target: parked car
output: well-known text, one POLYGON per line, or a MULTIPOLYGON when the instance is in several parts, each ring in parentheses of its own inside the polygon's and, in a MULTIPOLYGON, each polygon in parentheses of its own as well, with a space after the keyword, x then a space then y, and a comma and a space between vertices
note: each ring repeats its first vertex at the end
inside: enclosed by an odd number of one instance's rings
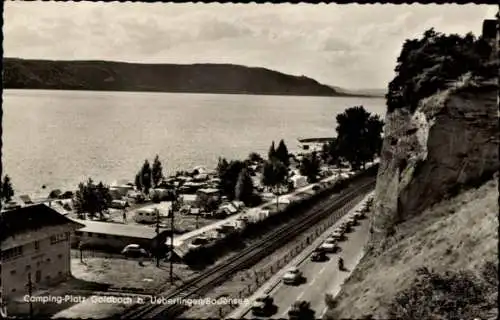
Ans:
POLYGON ((311 308, 309 302, 305 301, 296 301, 291 307, 289 311, 288 312, 288 316, 290 320, 303 320, 314 319, 314 312, 311 308))
POLYGON ((149 255, 147 251, 139 246, 138 244, 129 244, 123 249, 121 253, 126 256, 129 257, 148 257, 149 255))
POLYGON ((316 192, 320 190, 322 188, 320 186, 316 184, 316 186, 315 184, 312 188, 312 190, 316 192))
POLYGON ((263 316, 270 315, 275 312, 276 307, 274 306, 273 302, 273 298, 268 295, 264 295, 259 297, 253 302, 251 309, 252 313, 257 316, 263 316))
POLYGON ((297 284, 301 281, 303 277, 302 273, 298 268, 294 267, 292 267, 286 271, 282 278, 284 284, 290 284, 292 285, 297 284))
POLYGON ((196 249, 208 244, 209 243, 209 239, 206 237, 197 237, 188 244, 188 248, 191 249, 196 249))
POLYGON ((320 245, 319 249, 325 252, 332 253, 336 252, 338 249, 337 242, 335 239, 329 238, 328 238, 320 245))
POLYGON ((325 261, 327 258, 325 251, 316 249, 311 255, 310 259, 312 260, 310 261, 318 262, 325 261))

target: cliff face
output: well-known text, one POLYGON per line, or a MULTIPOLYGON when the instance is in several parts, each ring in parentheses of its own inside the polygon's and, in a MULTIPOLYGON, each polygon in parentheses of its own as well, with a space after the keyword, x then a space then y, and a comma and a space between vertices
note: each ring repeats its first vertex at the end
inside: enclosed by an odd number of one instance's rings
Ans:
POLYGON ((107 61, 65 61, 29 60, 10 58, 3 58, 3 82, 6 89, 49 89, 82 90, 135 91, 178 92, 202 93, 255 94, 332 96, 345 95, 310 78, 303 76, 298 77, 262 68, 253 68, 244 66, 227 64, 197 64, 189 65, 167 64, 144 64, 107 61))
POLYGON ((416 111, 412 115, 407 109, 398 109, 386 115, 385 133, 375 195, 375 211, 371 223, 373 231, 371 242, 372 248, 383 247, 384 242, 395 230, 397 224, 420 213, 424 209, 441 200, 456 189, 456 185, 472 183, 498 170, 499 166, 498 149, 498 116, 496 79, 488 82, 476 83, 468 79, 451 88, 421 101, 416 111))

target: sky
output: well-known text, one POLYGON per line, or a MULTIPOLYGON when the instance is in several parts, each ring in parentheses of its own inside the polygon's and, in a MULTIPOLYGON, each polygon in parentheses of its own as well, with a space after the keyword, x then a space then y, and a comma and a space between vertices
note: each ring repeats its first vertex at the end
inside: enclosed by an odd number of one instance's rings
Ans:
POLYGON ((294 75, 304 75, 315 79, 322 83, 353 89, 366 88, 385 88, 394 75, 395 63, 405 39, 417 37, 432 26, 439 32, 464 34, 471 31, 479 36, 484 18, 493 18, 499 7, 491 5, 408 5, 266 4, 191 4, 96 2, 13 2, 4 2, 4 57, 73 60, 108 60, 153 63, 228 63, 267 68, 294 75))

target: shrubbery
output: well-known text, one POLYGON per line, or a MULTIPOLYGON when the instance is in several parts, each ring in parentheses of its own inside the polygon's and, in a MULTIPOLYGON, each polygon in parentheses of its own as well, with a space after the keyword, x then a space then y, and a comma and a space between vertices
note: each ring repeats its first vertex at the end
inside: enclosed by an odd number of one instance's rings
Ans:
POLYGON ((389 84, 388 92, 386 96, 388 112, 392 112, 399 108, 408 108, 413 112, 422 98, 428 97, 440 90, 446 88, 447 84, 457 80, 463 75, 470 72, 474 75, 486 78, 494 77, 498 70, 494 65, 498 66, 498 62, 492 62, 490 59, 493 48, 488 42, 481 38, 477 39, 470 33, 464 36, 455 34, 447 35, 435 32, 433 28, 426 31, 421 39, 406 40, 397 61, 396 76, 389 84))
POLYGON ((388 314, 389 318, 410 319, 462 319, 487 318, 491 317, 491 311, 496 308, 496 299, 495 294, 498 284, 498 267, 493 263, 485 263, 478 277, 469 271, 437 273, 424 267, 417 270, 418 275, 411 287, 399 293, 389 307, 388 314))

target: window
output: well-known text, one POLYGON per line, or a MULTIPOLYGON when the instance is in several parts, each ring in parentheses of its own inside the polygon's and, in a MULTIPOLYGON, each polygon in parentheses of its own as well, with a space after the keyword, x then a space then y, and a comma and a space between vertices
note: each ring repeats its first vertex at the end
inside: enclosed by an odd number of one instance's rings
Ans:
POLYGON ((27 271, 31 269, 31 266, 30 265, 26 265, 25 269, 27 270, 27 271))
POLYGON ((40 249, 40 245, 39 241, 36 241, 34 242, 35 250, 39 250, 40 249))
POLYGON ((63 255, 62 254, 58 254, 58 258, 61 259, 63 255))
POLYGON ((50 238, 51 244, 55 244, 61 242, 67 241, 69 237, 69 233, 67 232, 65 233, 63 233, 51 236, 50 238))
POLYGON ((75 231, 75 235, 78 236, 82 236, 83 233, 80 231, 75 231))
POLYGON ((11 275, 15 275, 16 274, 16 270, 11 270, 10 273, 11 275))
POLYGON ((93 235, 91 232, 87 232, 88 237, 92 237, 93 235))
POLYGON ((59 271, 58 274, 59 275, 61 276, 63 274, 62 271, 59 271))
POLYGON ((47 258, 46 261, 49 262, 52 260, 49 258, 47 258))
POLYGON ((97 237, 100 238, 106 238, 106 235, 102 234, 97 234, 97 237))
POLYGON ((14 288, 10 291, 15 292, 16 292, 16 289, 14 288))
POLYGON ((22 255, 23 254, 23 250, 22 246, 17 246, 19 247, 16 247, 3 251, 1 257, 2 261, 5 261, 10 260, 22 255))

